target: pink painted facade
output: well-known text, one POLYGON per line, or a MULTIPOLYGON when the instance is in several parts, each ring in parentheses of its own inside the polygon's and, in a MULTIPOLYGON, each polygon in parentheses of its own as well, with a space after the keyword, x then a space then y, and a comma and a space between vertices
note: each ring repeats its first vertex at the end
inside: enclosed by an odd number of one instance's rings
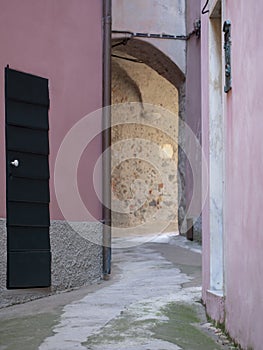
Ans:
MULTIPOLYGON (((263 48, 260 41, 260 34, 263 29, 261 14, 263 9, 263 4, 255 0, 247 1, 222 1, 222 14, 221 25, 226 20, 231 20, 232 56, 232 90, 227 94, 223 93, 223 159, 223 177, 224 183, 222 196, 223 200, 223 252, 224 258, 223 267, 223 291, 211 291, 211 239, 212 235, 209 215, 209 199, 203 212, 203 298, 207 306, 208 314, 218 321, 223 321, 230 336, 245 349, 262 350, 263 296, 262 285, 263 265, 262 261, 263 237, 261 230, 263 223, 262 211, 263 199, 261 192, 263 171, 263 146, 262 139, 263 121, 262 117, 263 103, 263 86, 261 82, 263 77, 262 59, 263 55, 263 48)), ((202 16, 202 127, 203 147, 208 159, 210 150, 209 141, 209 125, 211 113, 210 107, 209 74, 211 74, 211 50, 209 55, 209 49, 211 20, 209 16, 216 1, 210 1, 210 13, 202 16)))
MULTIPOLYGON (((4 104, 4 69, 8 63, 10 68, 37 75, 49 79, 50 101, 49 121, 50 125, 49 139, 50 145, 50 191, 51 196, 50 207, 51 219, 64 220, 57 202, 54 186, 54 170, 57 153, 63 139, 70 129, 82 118, 102 106, 102 2, 81 0, 76 1, 66 0, 61 1, 47 0, 26 0, 22 2, 18 0, 1 1, 0 26, 0 40, 1 46, 0 69, 0 97, 2 101, 0 109, 0 126, 1 130, 0 146, 1 150, 0 157, 1 170, 5 169, 4 104)), ((91 184, 94 164, 101 153, 101 140, 98 136, 90 145, 83 156, 86 166, 80 166, 78 174, 78 181, 79 191, 83 199, 96 219, 101 219, 101 205, 91 184)), ((0 176, 0 188, 2 194, 0 198, 0 217, 5 218, 5 171, 1 171, 0 176)), ((75 214, 67 219, 80 221, 86 219, 73 210, 75 214)), ((101 188, 101 173, 96 179, 96 188, 101 188)), ((67 172, 60 181, 67 183, 67 172)), ((94 116, 94 123, 100 125, 101 121, 94 116)))
MULTIPOLYGON (((102 218, 102 176, 101 163, 96 165, 102 154, 102 121, 103 67, 103 1, 69 0, 58 1, 54 0, 0 1, 0 42, 1 46, 0 65, 0 127, 1 131, 0 144, 0 194, 0 307, 45 296, 58 291, 79 287, 100 279, 103 273, 102 239, 103 235, 102 218), (40 234, 42 227, 46 228, 49 223, 48 203, 43 204, 45 211, 39 212, 37 224, 31 226, 31 221, 34 216, 27 208, 26 214, 21 214, 20 209, 11 211, 14 217, 26 217, 26 222, 21 224, 23 236, 19 235, 20 242, 28 242, 10 249, 9 241, 13 238, 10 227, 11 219, 6 220, 5 101, 5 68, 8 64, 11 70, 22 72, 48 79, 50 104, 49 113, 49 142, 50 202, 49 206, 50 218, 50 225, 43 245, 40 234), (19 293, 13 294, 6 288, 22 288, 19 293), (23 292, 25 287, 31 287, 30 293, 23 292), (30 227, 32 236, 27 236, 28 224, 30 227), (28 264, 25 253, 32 257, 28 264), (43 276, 47 279, 39 281, 37 276, 43 276), (42 249, 46 258, 41 260, 42 249), (38 266, 32 273, 31 266, 38 266), (11 274, 11 265, 14 261, 14 267, 11 274), (9 284, 10 279, 14 281, 13 285, 9 284), (45 217, 45 223, 39 223, 45 217), (19 272, 17 266, 23 266, 19 272)), ((29 208, 33 211, 41 205, 36 197, 29 208)), ((48 198, 47 189, 43 183, 38 187, 48 198)), ((48 172, 45 161, 44 172, 48 172)), ((24 196, 20 203, 24 203, 24 196)))
MULTIPOLYGON (((187 41, 186 60, 186 90, 185 113, 185 123, 189 126, 201 144, 201 69, 200 71, 201 63, 201 40, 195 36, 187 41)), ((193 218, 194 222, 200 215, 202 210, 201 207, 201 192, 199 189, 193 200, 193 169, 188 165, 186 165, 186 205, 189 217, 193 218)), ((186 30, 189 34, 193 29, 194 23, 200 19, 200 0, 188 0, 186 3, 186 30)), ((201 189, 201 168, 200 163, 201 155, 197 152, 194 141, 190 147, 192 155, 194 153, 195 163, 197 167, 194 171, 195 173, 195 184, 196 188, 201 189)))
MULTIPOLYGON (((209 64, 208 43, 208 21, 206 17, 202 17, 201 22, 201 92, 202 126, 202 147, 206 161, 209 159, 209 92, 208 83, 209 77, 208 73, 207 68, 209 64)), ((209 228, 209 192, 208 196, 205 201, 202 213, 202 243, 203 247, 202 264, 202 275, 203 291, 202 298, 206 303, 206 292, 210 287, 210 251, 209 228)), ((206 177, 206 173, 207 169, 202 163, 202 190, 206 187, 204 180, 206 177)))

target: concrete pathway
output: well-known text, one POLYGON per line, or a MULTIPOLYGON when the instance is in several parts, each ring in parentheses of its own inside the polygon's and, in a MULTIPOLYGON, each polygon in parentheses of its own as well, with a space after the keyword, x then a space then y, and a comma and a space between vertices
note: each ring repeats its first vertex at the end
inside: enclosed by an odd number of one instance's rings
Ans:
POLYGON ((34 301, 26 304, 14 306, 0 310, 0 350, 71 350, 75 349, 84 350, 177 350, 181 349, 190 350, 207 350, 234 349, 224 336, 208 324, 205 318, 204 310, 200 302, 201 294, 201 259, 200 248, 196 243, 187 242, 184 238, 169 234, 155 237, 144 237, 128 239, 115 238, 113 256, 113 275, 109 281, 104 281, 96 285, 34 301))

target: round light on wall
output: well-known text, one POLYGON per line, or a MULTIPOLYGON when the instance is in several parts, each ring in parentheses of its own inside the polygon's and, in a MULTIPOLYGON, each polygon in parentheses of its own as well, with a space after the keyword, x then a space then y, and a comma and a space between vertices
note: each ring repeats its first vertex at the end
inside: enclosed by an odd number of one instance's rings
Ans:
POLYGON ((172 158, 174 153, 173 148, 174 147, 170 144, 165 144, 161 147, 162 149, 162 158, 169 159, 171 159, 172 158))

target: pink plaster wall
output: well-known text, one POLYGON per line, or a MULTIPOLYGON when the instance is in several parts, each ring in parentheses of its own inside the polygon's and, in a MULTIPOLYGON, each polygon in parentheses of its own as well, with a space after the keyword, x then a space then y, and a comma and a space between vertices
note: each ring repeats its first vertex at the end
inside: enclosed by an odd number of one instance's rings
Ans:
MULTIPOLYGON (((201 102, 202 124, 202 147, 207 163, 209 170, 209 94, 208 90, 209 78, 209 72, 207 68, 209 66, 208 43, 208 37, 209 27, 208 16, 202 16, 201 21, 201 102)), ((202 213, 202 244, 203 248, 202 261, 202 297, 204 302, 206 302, 206 292, 210 287, 210 241, 209 230, 210 226, 209 213, 209 192, 205 201, 204 206, 202 213)), ((206 177, 205 174, 206 170, 205 164, 202 164, 202 192, 206 187, 203 182, 206 177)))
MULTIPOLYGON (((87 114, 101 107, 102 95, 102 32, 101 20, 102 16, 101 1, 71 0, 10 0, 1 2, 0 21, 0 43, 1 47, 0 64, 0 112, 0 128, 1 132, 0 143, 0 163, 1 167, 0 180, 1 195, 0 200, 0 217, 5 217, 5 193, 4 130, 4 68, 8 63, 11 68, 48 78, 50 87, 50 111, 49 115, 50 129, 50 167, 51 177, 50 181, 51 201, 50 205, 51 219, 64 219, 58 206, 54 190, 54 168, 57 152, 65 135, 77 121, 87 114)), ((92 204, 92 213, 97 218, 101 218, 101 205, 92 187, 86 183, 92 178, 93 164, 101 152, 101 138, 97 137, 86 152, 86 167, 81 169, 78 173, 80 194, 92 204), (91 162, 87 161, 92 158, 91 162)), ((68 220, 86 220, 76 214, 68 220)), ((97 178, 99 188, 101 186, 101 178, 97 178)), ((62 182, 67 178, 66 172, 61 180, 62 182)), ((94 124, 102 121, 94 119, 94 124)))
MULTIPOLYGON (((187 124, 193 131, 197 138, 201 143, 201 61, 200 63, 201 55, 201 39, 194 36, 187 43, 186 66, 186 89, 185 120, 187 124)), ((193 195, 193 180, 192 178, 193 174, 190 165, 186 166, 186 205, 189 209, 188 216, 199 217, 201 210, 201 170, 200 155, 196 150, 194 143, 191 148, 191 152, 195 155, 197 169, 194 173, 198 174, 198 178, 195 178, 195 186, 199 189, 198 194, 192 203, 191 202, 193 195), (191 203, 191 207, 189 207, 191 203)), ((200 18, 200 0, 188 0, 186 3, 186 21, 187 33, 190 33, 193 29, 193 25, 194 21, 200 18)))
MULTIPOLYGON (((232 23, 232 90, 229 94, 224 95, 226 104, 225 113, 225 185, 224 220, 225 230, 224 234, 225 276, 225 317, 226 329, 233 338, 245 349, 261 350, 263 338, 262 332, 263 314, 263 291, 262 287, 263 265, 262 261, 263 241, 262 229, 263 225, 262 209, 263 205, 262 187, 263 171, 263 145, 262 140, 263 120, 262 116, 263 106, 263 68, 262 64, 263 50, 261 43, 261 34, 263 30, 262 14, 263 3, 254 0, 248 1, 225 1, 225 19, 230 19, 232 23)), ((209 149, 208 68, 208 15, 203 15, 202 20, 202 137, 204 151, 208 155, 209 149)), ((203 297, 206 302, 206 291, 209 287, 209 209, 207 205, 203 212, 203 297)), ((214 305, 208 305, 208 313, 215 312, 214 305)))
POLYGON ((262 229, 263 225, 263 217, 262 213, 263 203, 262 189, 263 169, 263 144, 262 140, 263 120, 262 116, 263 106, 263 68, 262 64, 263 48, 261 42, 263 27, 262 17, 263 3, 255 0, 248 1, 226 1, 226 18, 232 21, 232 52, 233 88, 227 97, 226 126, 226 200, 225 234, 226 288, 226 325, 232 337, 238 340, 242 347, 257 350, 261 350, 263 338, 262 330, 263 318, 263 291, 262 287, 263 265, 262 261, 263 243, 262 229))
POLYGON ((208 291, 207 290, 206 297, 206 307, 208 311, 209 309, 209 316, 215 321, 220 324, 223 324, 225 319, 225 299, 220 295, 216 295, 216 293, 212 293, 208 291))

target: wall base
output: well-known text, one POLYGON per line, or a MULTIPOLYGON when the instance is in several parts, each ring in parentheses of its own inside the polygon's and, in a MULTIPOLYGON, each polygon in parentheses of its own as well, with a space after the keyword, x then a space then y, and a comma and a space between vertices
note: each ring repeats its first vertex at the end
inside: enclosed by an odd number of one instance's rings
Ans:
POLYGON ((6 262, 7 258, 6 237, 6 219, 0 219, 0 308, 14 304, 21 303, 50 295, 60 291, 70 290, 78 287, 90 284, 102 278, 102 231, 103 225, 98 222, 87 222, 75 223, 71 225, 64 221, 51 221, 50 235, 52 258, 52 284, 50 288, 23 289, 15 290, 6 290, 6 262))
POLYGON ((225 319, 225 299, 223 293, 224 292, 218 291, 207 290, 206 293, 206 310, 208 315, 216 322, 220 324, 223 324, 225 319))

